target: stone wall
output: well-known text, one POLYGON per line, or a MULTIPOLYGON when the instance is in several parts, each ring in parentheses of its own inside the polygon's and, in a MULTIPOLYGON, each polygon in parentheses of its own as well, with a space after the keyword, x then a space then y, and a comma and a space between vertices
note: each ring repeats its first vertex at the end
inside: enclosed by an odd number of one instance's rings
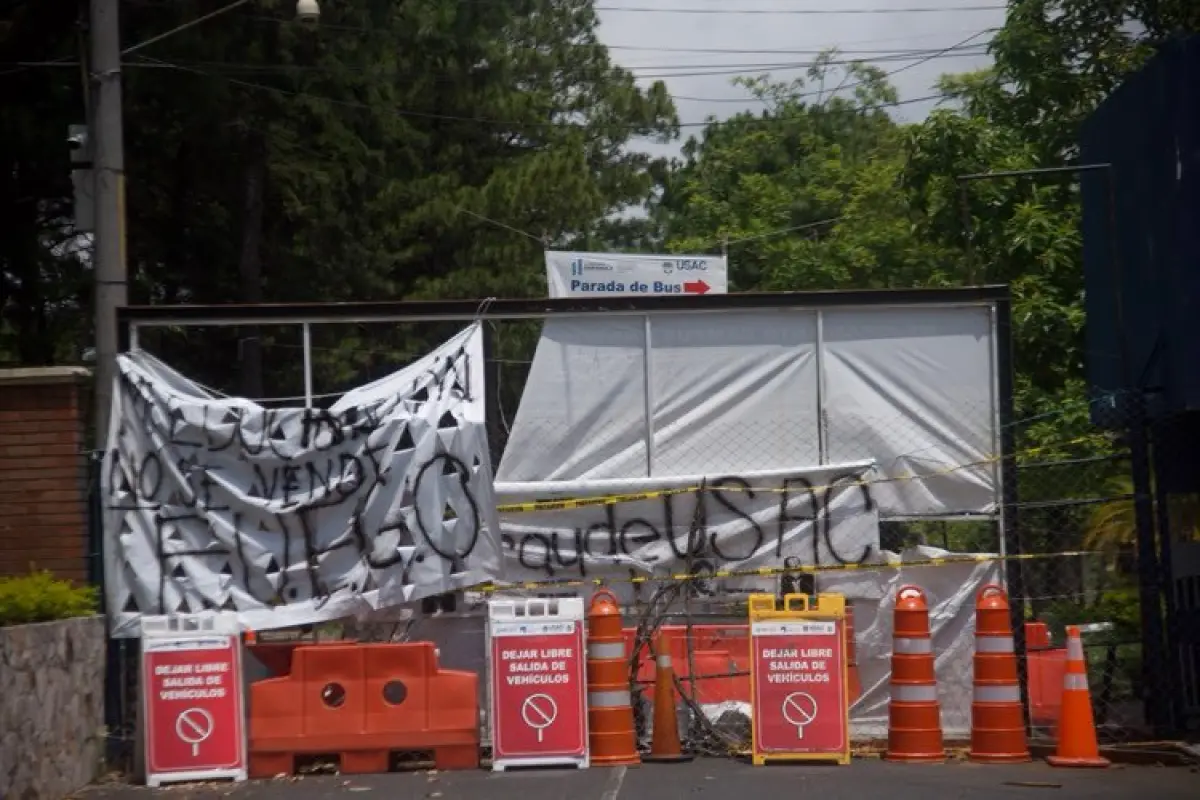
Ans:
POLYGON ((0 628, 0 797, 4 800, 60 800, 95 780, 100 773, 104 748, 104 697, 106 650, 104 619, 98 616, 46 623, 0 628))

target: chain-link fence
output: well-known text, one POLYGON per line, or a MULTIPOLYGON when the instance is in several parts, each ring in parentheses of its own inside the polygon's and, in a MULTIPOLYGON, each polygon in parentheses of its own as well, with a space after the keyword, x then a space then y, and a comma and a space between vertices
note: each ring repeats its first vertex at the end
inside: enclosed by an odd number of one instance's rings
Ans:
POLYGON ((1050 556, 1021 563, 1024 592, 1022 611, 1027 622, 1026 655, 1031 721, 1036 735, 1052 737, 1057 722, 1067 625, 1082 625, 1096 722, 1102 742, 1150 738, 1145 716, 1136 565, 1130 550, 1137 528, 1124 531, 1118 541, 1110 529, 1115 520, 1128 515, 1132 500, 1130 451, 1124 441, 1095 431, 1072 429, 1070 422, 1078 417, 1077 409, 1065 407, 1059 415, 1043 415, 1017 425, 1019 498, 1015 509, 1022 552, 1050 556))
MULTIPOLYGON (((723 756, 749 748, 747 592, 842 591, 854 598, 864 692, 853 710, 860 741, 878 741, 886 736, 887 660, 890 655, 890 597, 902 582, 933 587, 941 695, 949 740, 964 740, 970 725, 973 593, 955 590, 1013 579, 1014 621, 1023 621, 1029 716, 1035 734, 1053 736, 1061 688, 1065 625, 1083 625, 1097 722, 1103 742, 1144 739, 1165 728, 1154 716, 1152 698, 1179 688, 1167 666, 1169 643, 1148 668, 1144 654, 1146 581, 1139 569, 1136 458, 1150 459, 1128 440, 1091 427, 1085 398, 1061 398, 1015 420, 1001 413, 1005 403, 992 392, 940 402, 938 425, 909 406, 877 406, 874 414, 850 407, 854 392, 825 384, 773 416, 767 400, 787 390, 780 376, 796 366, 782 361, 745 388, 744 402, 729 420, 689 419, 677 409, 667 415, 706 432, 702 437, 664 430, 651 454, 646 446, 645 405, 630 402, 646 370, 618 350, 596 353, 588 374, 573 373, 571 391, 596 398, 591 416, 573 418, 538 404, 526 389, 542 329, 542 321, 488 321, 485 371, 490 445, 494 466, 513 448, 560 450, 565 458, 607 465, 606 473, 644 479, 648 464, 669 475, 699 464, 707 482, 596 505, 595 525, 608 536, 594 555, 624 556, 655 544, 671 559, 671 569, 588 572, 575 528, 558 538, 538 540, 541 554, 525 563, 522 591, 541 595, 576 594, 599 582, 625 585, 626 625, 635 629, 630 686, 639 698, 654 678, 640 658, 663 627, 685 629, 688 646, 677 675, 686 748, 723 756), (793 453, 797 464, 874 462, 841 482, 759 483, 740 478, 744 465, 777 453, 793 453), (763 514, 750 545, 716 537, 712 512, 738 515, 739 510, 763 514), (812 536, 793 554, 777 530, 811 513, 812 536), (871 552, 862 550, 854 530, 878 530, 871 552), (788 499, 804 493, 812 500, 804 512, 789 511, 788 499), (1011 441, 1010 459, 1002 458, 1001 443, 1011 441), (1017 480, 1002 492, 1005 475, 1017 480)), ((345 390, 391 373, 455 334, 464 323, 315 324, 311 331, 311 369, 306 381, 299 326, 243 328, 159 327, 140 331, 138 344, 189 377, 223 394, 253 397, 266 406, 327 405, 345 390)), ((427 602, 411 614, 348 622, 346 630, 358 640, 395 641, 438 636, 443 652, 472 651, 463 659, 486 675, 479 628, 428 627, 430 617, 479 615, 488 594, 470 594, 453 606, 427 602)), ((122 641, 114 645, 111 732, 119 743, 133 742, 137 649, 122 641)), ((1191 499, 1180 496, 1170 502, 1176 538, 1195 539, 1191 499)), ((652 365, 662 374, 698 374, 676 353, 652 365)), ((670 409, 680 398, 668 387, 649 401, 670 409)), ((644 702, 637 702, 639 730, 645 743, 650 719, 644 702)), ((519 525, 543 512, 503 514, 519 525)), ((736 379, 713 368, 713 387, 736 379)), ((1166 569, 1156 562, 1156 582, 1166 585, 1166 569)), ((1177 646, 1184 635, 1167 619, 1177 646)), ((628 338, 636 348, 639 317, 628 338)))

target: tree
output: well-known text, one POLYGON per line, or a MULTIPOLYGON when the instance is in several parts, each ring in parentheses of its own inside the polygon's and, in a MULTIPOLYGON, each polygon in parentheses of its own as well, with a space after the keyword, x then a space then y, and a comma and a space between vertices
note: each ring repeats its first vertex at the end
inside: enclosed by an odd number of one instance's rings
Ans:
POLYGON ((90 305, 89 269, 71 222, 69 151, 66 140, 69 124, 83 122, 82 77, 78 67, 24 67, 24 62, 70 61, 77 52, 71 21, 78 8, 75 2, 44 0, 5 6, 0 12, 0 152, 4 164, 0 172, 0 363, 49 364, 78 360, 90 337, 80 319, 90 305))
MULTIPOLYGON (((903 183, 913 205, 921 211, 919 232, 923 239, 963 252, 965 279, 1007 283, 1012 287, 1016 382, 1018 449, 1023 466, 1020 483, 1022 537, 1029 552, 1058 552, 1090 545, 1105 548, 1129 535, 1121 521, 1129 509, 1118 499, 1090 506, 1097 499, 1120 497, 1129 465, 1116 458, 1121 446, 1092 427, 1085 373, 1083 279, 1078 178, 1073 175, 1019 177, 971 182, 963 195, 955 176, 971 173, 1055 167, 1076 163, 1078 127, 1104 97, 1152 53, 1154 42, 1179 31, 1195 30, 1200 9, 1188 2, 1111 2, 1020 0, 1010 3, 1006 24, 993 40, 994 68, 942 80, 941 89, 958 103, 958 109, 936 112, 909 133, 910 154, 903 183), (1068 466, 1050 468, 1049 463, 1066 460, 1068 466)), ((1048 562, 1033 570, 1029 590, 1033 595, 1063 592, 1062 573, 1048 562)))
MULTIPOLYGON (((591 0, 497 0, 489 2, 350 0, 325 5, 317 30, 287 22, 291 3, 262 0, 130 53, 124 68, 131 301, 167 303, 540 295, 543 241, 562 244, 586 237, 627 235, 626 227, 596 222, 642 202, 652 189, 656 161, 623 147, 632 136, 671 137, 676 131, 675 111, 661 83, 640 90, 630 73, 614 65, 594 34, 598 21, 591 0)), ((199 379, 231 390, 230 363, 244 365, 241 387, 251 394, 298 388, 298 359, 280 332, 180 331, 165 334, 158 351, 199 379)), ((320 342, 331 351, 319 364, 325 386, 347 378, 372 362, 365 350, 409 352, 434 332, 342 331, 320 342)), ((201 16, 206 4, 127 4, 122 34, 129 45, 201 16)), ((65 125, 51 133, 32 115, 30 142, 61 140, 65 125)), ((59 199, 66 198, 66 148, 57 163, 41 157, 46 169, 63 171, 59 199)), ((56 35, 69 39, 72 26, 60 12, 56 35)), ((22 322, 22 335, 41 336, 22 322)))
MULTIPOLYGON (((1132 552, 1137 542, 1137 527, 1133 497, 1134 493, 1132 474, 1127 471, 1110 477, 1106 483, 1106 495, 1115 499, 1095 506, 1088 516, 1084 533, 1083 544, 1087 549, 1102 552, 1111 560, 1123 552, 1132 552)), ((1168 524, 1173 537, 1187 542, 1200 537, 1200 494, 1171 494, 1168 504, 1168 524)))
POLYGON ((859 63, 839 64, 834 50, 821 55, 803 78, 784 83, 761 78, 736 80, 767 107, 757 115, 744 111, 724 121, 713 121, 683 146, 684 162, 677 164, 654 211, 675 251, 710 251, 725 242, 733 242, 736 267, 730 280, 736 290, 862 288, 917 283, 927 275, 908 274, 910 252, 897 247, 896 237, 913 244, 900 215, 885 200, 897 177, 903 145, 899 127, 886 112, 897 97, 881 70, 859 63), (848 97, 837 89, 852 89, 848 97))

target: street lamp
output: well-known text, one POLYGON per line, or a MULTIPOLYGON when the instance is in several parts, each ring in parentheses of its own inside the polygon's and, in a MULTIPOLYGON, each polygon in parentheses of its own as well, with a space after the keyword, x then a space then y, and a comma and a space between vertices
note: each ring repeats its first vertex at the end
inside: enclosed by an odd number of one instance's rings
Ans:
POLYGON ((314 22, 318 20, 320 16, 320 8, 317 0, 298 0, 295 11, 295 16, 298 21, 305 22, 314 22))
MULTIPOLYGON (((119 25, 119 0, 90 0, 92 79, 96 86, 93 119, 89 121, 93 140, 94 222, 92 259, 94 274, 95 398, 94 435, 99 448, 107 435, 118 352, 117 309, 128 302, 125 238, 125 199, 121 75, 121 49, 119 25)), ((128 48, 124 52, 129 53, 245 4, 251 0, 236 0, 228 5, 128 48)), ((320 18, 319 0, 297 0, 294 16, 298 21, 311 24, 320 18)))

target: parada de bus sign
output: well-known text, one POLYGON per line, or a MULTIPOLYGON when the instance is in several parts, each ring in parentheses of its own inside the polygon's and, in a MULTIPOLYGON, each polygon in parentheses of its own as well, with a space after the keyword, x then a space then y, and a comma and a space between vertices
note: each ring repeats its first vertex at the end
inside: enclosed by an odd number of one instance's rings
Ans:
POLYGON ((547 279, 550 298, 613 296, 636 296, 728 293, 727 260, 724 256, 665 254, 630 254, 545 251, 547 279))

